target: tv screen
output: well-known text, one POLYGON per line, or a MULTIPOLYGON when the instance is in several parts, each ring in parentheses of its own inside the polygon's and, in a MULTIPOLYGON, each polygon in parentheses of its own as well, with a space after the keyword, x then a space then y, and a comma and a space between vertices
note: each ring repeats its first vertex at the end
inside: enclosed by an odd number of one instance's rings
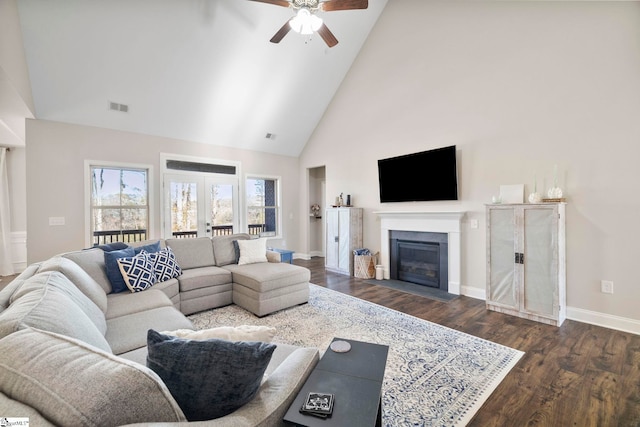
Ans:
POLYGON ((456 156, 456 146, 450 146, 437 149, 396 157, 378 160, 380 200, 382 203, 391 202, 458 200, 456 156))

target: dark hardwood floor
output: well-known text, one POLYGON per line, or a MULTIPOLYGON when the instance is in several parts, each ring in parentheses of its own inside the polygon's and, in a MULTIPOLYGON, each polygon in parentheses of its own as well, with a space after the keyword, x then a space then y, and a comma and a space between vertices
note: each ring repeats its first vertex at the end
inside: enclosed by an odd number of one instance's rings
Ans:
POLYGON ((324 269, 324 258, 312 258, 310 261, 295 259, 294 263, 311 269, 311 283, 347 294, 451 328, 523 351, 525 355, 497 388, 473 419, 469 426, 640 426, 640 336, 568 320, 559 328, 486 310, 484 301, 462 296, 446 303, 400 292, 389 288, 367 284, 364 280, 329 272, 324 269))

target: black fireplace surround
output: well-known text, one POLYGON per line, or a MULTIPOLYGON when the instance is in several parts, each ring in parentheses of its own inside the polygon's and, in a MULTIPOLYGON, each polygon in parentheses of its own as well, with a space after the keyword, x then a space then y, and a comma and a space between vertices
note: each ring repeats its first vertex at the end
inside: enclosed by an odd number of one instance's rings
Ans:
POLYGON ((390 279, 409 282, 441 290, 448 291, 448 233, 441 233, 405 231, 391 230, 390 235, 390 279))

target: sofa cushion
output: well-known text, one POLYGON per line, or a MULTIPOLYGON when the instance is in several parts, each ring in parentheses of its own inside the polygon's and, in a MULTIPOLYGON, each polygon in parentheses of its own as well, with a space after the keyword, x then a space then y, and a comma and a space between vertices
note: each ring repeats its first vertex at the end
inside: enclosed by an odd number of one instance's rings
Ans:
POLYGON ((135 249, 131 247, 126 247, 128 248, 108 252, 104 252, 104 262, 106 273, 112 288, 112 292, 116 293, 129 291, 126 281, 122 274, 118 260, 122 258, 130 258, 135 256, 135 249))
POLYGON ((88 312, 92 317, 100 315, 104 316, 97 306, 90 308, 93 303, 76 288, 62 275, 58 272, 40 273, 25 281, 12 297, 11 305, 0 314, 0 338, 29 327, 33 327, 58 333, 79 339, 110 353, 111 349, 100 329, 104 330, 105 327, 98 327, 87 314, 88 312), (76 296, 63 285, 57 286, 66 279, 70 289, 76 289, 76 296))
MULTIPOLYGON (((85 295, 64 275, 57 271, 50 271, 46 272, 41 272, 26 280, 22 285, 13 295, 11 301, 12 305, 17 303, 20 299, 28 294, 33 292, 46 298, 48 293, 60 293, 67 296, 73 303, 78 308, 86 315, 97 328, 102 336, 106 333, 106 322, 104 314, 98 306, 94 303, 85 295)), ((59 314, 65 313, 62 310, 59 314)))
POLYGON ((266 251, 266 239, 257 239, 253 240, 243 240, 237 241, 240 253, 240 256, 238 261, 238 265, 250 264, 263 262, 267 262, 266 251))
MULTIPOLYGON (((0 408, 3 414, 19 414, 19 418, 27 418, 30 425, 48 427, 55 427, 55 425, 45 418, 35 409, 26 404, 10 398, 0 391, 0 408)), ((20 425, 27 425, 27 423, 20 424, 17 420, 12 420, 16 423, 9 423, 10 418, 2 418, 0 422, 5 421, 7 426, 20 425)), ((6 424, 0 424, 4 426, 6 424)))
POLYGON ((124 293, 110 294, 108 297, 108 309, 105 315, 107 320, 114 318, 145 311, 156 308, 165 307, 172 307, 173 304, 167 295, 154 287, 154 288, 141 293, 124 293))
POLYGON ((179 290, 179 283, 177 277, 176 279, 172 279, 165 281, 156 283, 151 290, 159 290, 166 294, 169 298, 174 304, 179 303, 180 299, 179 290))
POLYGON ((155 275, 158 282, 162 282, 180 276, 182 272, 181 268, 177 262, 175 255, 170 247, 169 247, 153 253, 149 253, 149 258, 153 265, 155 275))
POLYGON ((251 238, 249 234, 244 233, 235 234, 226 236, 216 236, 212 238, 213 248, 217 266, 222 266, 236 263, 236 250, 235 252, 233 241, 248 240, 251 238))
POLYGON ((247 403, 256 395, 266 369, 276 345, 257 342, 232 342, 216 339, 199 341, 178 338, 166 335, 150 330, 148 334, 148 350, 147 365, 161 377, 184 412, 189 421, 195 421, 212 419, 227 415, 247 403))
POLYGON ((232 278, 231 274, 228 270, 213 266, 214 267, 205 267, 183 270, 183 274, 178 279, 180 286, 180 291, 183 292, 206 287, 217 286, 232 283, 232 278))
POLYGON ((131 292, 140 292, 150 288, 157 282, 153 264, 147 252, 143 251, 142 252, 132 257, 117 258, 117 263, 125 283, 131 292))
POLYGON ((99 249, 95 248, 86 250, 71 252, 63 254, 62 256, 73 261, 89 274, 104 290, 107 295, 112 292, 111 284, 107 276, 106 272, 104 252, 99 249))
POLYGON ((103 288, 84 270, 78 264, 67 258, 58 256, 42 262, 39 272, 54 271, 58 271, 65 275, 79 290, 96 304, 104 313, 107 309, 107 297, 103 288))
POLYGON ((7 285, 3 287, 0 291, 0 313, 4 310, 9 307, 11 298, 13 294, 22 284, 26 280, 34 275, 39 271, 40 265, 39 263, 29 265, 21 274, 16 277, 7 285))
POLYGON ((215 265, 215 261, 211 239, 207 237, 199 238, 171 239, 165 240, 166 245, 172 249, 174 253, 178 263, 183 270, 194 268, 210 266, 215 265))
POLYGON ((134 350, 147 345, 147 330, 156 328, 162 330, 185 329, 193 329, 193 324, 178 310, 172 307, 159 307, 122 316, 113 318, 107 320, 107 332, 105 337, 113 352, 116 355, 134 350))
POLYGON ((28 328, 0 339, 0 391, 9 397, 31 406, 55 425, 79 425, 90 426, 121 425, 140 422, 177 422, 186 420, 184 415, 164 384, 156 374, 144 366, 106 353, 77 340, 53 333, 28 328))

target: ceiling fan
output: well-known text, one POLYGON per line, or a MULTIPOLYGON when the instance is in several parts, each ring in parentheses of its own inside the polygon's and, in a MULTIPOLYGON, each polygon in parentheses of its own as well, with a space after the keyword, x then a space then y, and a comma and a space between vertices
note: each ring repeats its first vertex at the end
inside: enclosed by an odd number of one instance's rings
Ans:
POLYGON ((318 11, 333 11, 363 9, 368 9, 368 0, 250 0, 279 6, 292 8, 296 11, 296 15, 285 23, 270 40, 273 43, 279 43, 288 33, 292 29, 297 32, 304 35, 309 35, 316 31, 330 48, 338 44, 338 40, 323 22, 322 19, 314 14, 318 11))

